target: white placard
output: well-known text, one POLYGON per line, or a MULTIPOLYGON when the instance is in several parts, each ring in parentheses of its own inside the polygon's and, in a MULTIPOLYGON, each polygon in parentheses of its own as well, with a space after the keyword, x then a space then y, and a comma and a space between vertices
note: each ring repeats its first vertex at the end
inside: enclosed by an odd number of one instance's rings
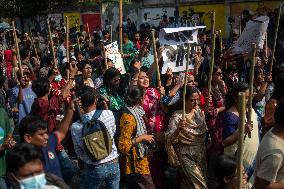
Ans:
MULTIPOLYGON (((168 68, 169 68, 173 71, 171 72, 180 72, 185 70, 186 69, 187 59, 187 49, 182 45, 178 46, 174 45, 166 45, 164 50, 162 54, 164 63, 162 69, 162 74, 164 74, 166 73, 168 68)), ((189 63, 188 70, 193 70, 194 67, 193 66, 190 61, 189 63)))
POLYGON ((237 41, 232 47, 232 54, 240 54, 244 52, 251 52, 251 44, 254 43, 256 44, 257 48, 258 49, 262 49, 264 44, 265 36, 269 22, 269 17, 265 16, 262 16, 250 21, 246 24, 246 26, 241 35, 237 41))
POLYGON ((163 45, 179 45, 189 43, 198 43, 198 29, 202 29, 206 27, 207 26, 198 26, 194 27, 188 27, 170 28, 164 28, 160 30, 159 36, 159 40, 162 46, 163 45))
POLYGON ((120 74, 124 74, 126 73, 125 68, 123 62, 123 60, 120 53, 118 49, 118 46, 117 41, 114 42, 106 46, 105 47, 106 54, 107 58, 111 59, 112 60, 115 67, 117 69, 122 73, 120 74))

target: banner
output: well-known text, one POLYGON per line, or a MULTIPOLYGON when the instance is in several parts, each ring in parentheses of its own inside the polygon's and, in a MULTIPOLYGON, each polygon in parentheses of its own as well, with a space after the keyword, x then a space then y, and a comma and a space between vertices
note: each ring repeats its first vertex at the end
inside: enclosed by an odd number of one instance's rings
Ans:
POLYGON ((266 33, 269 21, 269 17, 265 16, 262 16, 250 21, 247 24, 241 35, 237 41, 232 47, 232 54, 240 54, 244 52, 251 52, 251 44, 254 43, 256 44, 257 48, 258 49, 262 49, 264 44, 265 37, 265 33, 266 33))
POLYGON ((206 27, 204 26, 197 26, 195 27, 189 27, 171 28, 164 28, 160 30, 159 36, 159 40, 161 45, 178 45, 188 43, 198 43, 198 29, 202 29, 206 27))
POLYGON ((174 17, 175 8, 173 7, 164 7, 162 8, 145 8, 141 10, 141 16, 142 14, 141 23, 140 21, 139 25, 143 23, 147 23, 151 26, 153 26, 158 27, 160 22, 165 14, 168 17, 166 18, 174 17))
MULTIPOLYGON (((224 38, 226 34, 226 28, 225 23, 227 22, 226 20, 225 11, 226 7, 224 3, 216 3, 216 4, 196 5, 190 5, 186 6, 181 4, 179 7, 179 16, 183 17, 184 16, 188 17, 188 21, 190 25, 194 25, 194 23, 197 23, 197 25, 205 25, 210 31, 211 25, 211 20, 212 12, 215 11, 216 15, 215 31, 216 30, 222 30, 222 34, 224 38), (195 22, 193 23, 190 22, 195 22)), ((187 0, 187 2, 192 2, 192 0, 187 0)))
POLYGON ((88 31, 87 25, 89 26, 89 30, 91 36, 92 34, 96 29, 96 27, 99 27, 101 30, 101 16, 100 14, 92 13, 84 13, 82 14, 81 14, 83 25, 84 23, 84 31, 88 31))
POLYGON ((105 47, 106 54, 107 58, 111 59, 112 60, 115 67, 117 69, 122 73, 120 74, 124 74, 126 73, 125 68, 123 62, 123 60, 119 51, 117 41, 114 42, 106 46, 105 47))
MULTIPOLYGON (((175 45, 165 45, 164 48, 166 49, 164 49, 162 54, 164 62, 162 69, 162 74, 165 74, 169 68, 170 70, 171 68, 172 72, 180 72, 185 70, 186 69, 187 59, 187 49, 182 45, 177 46, 175 45)), ((188 68, 189 70, 193 70, 193 68, 194 68, 192 64, 190 64, 188 68)), ((191 63, 191 61, 189 62, 191 63)))
POLYGON ((71 28, 76 27, 79 32, 80 26, 80 13, 78 12, 71 12, 69 13, 64 13, 64 20, 66 23, 66 16, 68 16, 69 20, 69 27, 71 28))
POLYGON ((48 18, 52 21, 50 22, 54 22, 55 26, 56 27, 60 27, 60 22, 61 22, 63 18, 61 13, 55 13, 53 14, 48 14, 48 18))

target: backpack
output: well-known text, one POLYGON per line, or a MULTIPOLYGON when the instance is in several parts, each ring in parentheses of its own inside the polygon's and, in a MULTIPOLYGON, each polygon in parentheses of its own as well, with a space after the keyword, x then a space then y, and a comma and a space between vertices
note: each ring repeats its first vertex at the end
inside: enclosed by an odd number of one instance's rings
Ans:
POLYGON ((91 120, 86 122, 83 121, 83 123, 82 136, 84 149, 88 156, 92 161, 98 161, 103 159, 107 157, 112 151, 112 143, 113 145, 112 139, 105 125, 102 121, 98 120, 103 110, 96 110, 91 120))

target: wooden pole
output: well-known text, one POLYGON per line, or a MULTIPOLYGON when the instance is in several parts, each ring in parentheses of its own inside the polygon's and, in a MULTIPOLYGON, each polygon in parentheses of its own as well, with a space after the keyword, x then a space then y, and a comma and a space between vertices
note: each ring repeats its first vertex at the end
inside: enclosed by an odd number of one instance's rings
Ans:
POLYGON ((219 30, 219 34, 220 46, 220 53, 222 54, 223 49, 222 45, 223 47, 222 38, 222 32, 223 31, 219 30))
MULTIPOLYGON (((69 65, 70 61, 69 46, 69 19, 67 15, 66 17, 66 54, 67 62, 69 65)), ((67 71, 67 80, 69 80, 70 74, 68 73, 70 73, 69 69, 65 70, 67 71)))
POLYGON ((112 35, 113 37, 112 33, 113 33, 112 25, 110 25, 110 41, 112 44, 112 37, 113 39, 112 35))
POLYGON ((274 35, 274 38, 272 51, 271 60, 269 72, 269 75, 271 75, 273 67, 274 60, 274 56, 276 47, 278 34, 278 30, 279 26, 281 13, 282 5, 281 3, 279 6, 277 18, 276 23, 276 27, 274 35))
POLYGON ((268 46, 268 36, 266 31, 265 33, 265 58, 268 58, 268 48, 267 50, 268 46))
POLYGON ((30 38, 32 45, 33 49, 34 49, 37 61, 39 61, 39 58, 37 50, 35 45, 34 42, 32 33, 30 31, 30 38))
POLYGON ((155 30, 152 30, 151 34, 152 32, 153 51, 154 49, 154 61, 156 65, 157 79, 158 87, 161 87, 161 82, 160 73, 158 56, 156 46, 155 34, 155 30))
POLYGON ((211 54, 210 65, 210 69, 208 83, 208 94, 207 105, 207 109, 209 106, 209 98, 211 93, 212 87, 211 83, 212 81, 213 70, 214 64, 214 60, 215 44, 216 37, 215 30, 215 12, 213 12, 212 15, 211 25, 211 29, 212 35, 211 34, 212 40, 211 45, 212 43, 211 50, 211 54))
POLYGON ((87 29, 89 40, 91 41, 90 31, 88 21, 87 23, 87 29))
POLYGON ((183 97, 183 106, 182 119, 185 120, 185 107, 186 101, 185 103, 186 90, 188 79, 187 75, 189 62, 190 54, 190 49, 191 51, 190 46, 190 45, 188 42, 187 57, 187 61, 186 68, 184 76, 184 82, 183 97))
POLYGON ((14 40, 16 48, 17 56, 18 64, 18 68, 19 66, 21 76, 23 76, 23 72, 21 64, 21 60, 19 48, 17 35, 15 27, 15 21, 12 21, 13 30, 14 40))
POLYGON ((241 35, 242 31, 242 24, 241 26, 242 17, 240 15, 239 26, 239 37, 241 35))
POLYGON ((237 167, 238 189, 242 189, 243 171, 243 157, 244 139, 245 120, 246 112, 246 105, 245 94, 246 93, 242 92, 238 94, 239 108, 239 118, 240 116, 239 129, 238 145, 237 156, 237 167))
POLYGON ((106 69, 108 69, 107 58, 107 53, 104 45, 102 43, 104 57, 105 61, 105 65, 106 69))
MULTIPOLYGON (((254 72, 256 60, 256 45, 254 42, 252 45, 251 65, 250 66, 250 75, 249 92, 248 109, 248 115, 247 122, 250 124, 252 120, 251 117, 253 106, 252 108, 253 94, 253 88, 254 76, 254 72)), ((252 134, 248 133, 249 138, 252 136, 250 135, 252 134)))
POLYGON ((49 19, 47 19, 48 30, 49 34, 49 38, 51 45, 51 52, 53 57, 54 67, 57 67, 56 63, 56 59, 54 51, 54 45, 52 37, 51 29, 50 26, 49 19))
POLYGON ((119 0, 119 33, 120 49, 120 50, 123 55, 123 32, 122 28, 123 30, 122 26, 123 22, 122 18, 123 16, 123 11, 122 7, 123 3, 122 0, 119 0))

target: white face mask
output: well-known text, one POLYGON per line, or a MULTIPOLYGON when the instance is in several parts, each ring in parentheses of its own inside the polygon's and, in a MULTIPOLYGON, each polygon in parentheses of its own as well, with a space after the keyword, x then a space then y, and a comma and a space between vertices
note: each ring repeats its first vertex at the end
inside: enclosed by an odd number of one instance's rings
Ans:
POLYGON ((43 173, 41 174, 27 178, 23 179, 18 181, 20 185, 20 188, 23 189, 44 189, 46 184, 46 181, 45 174, 43 173))

